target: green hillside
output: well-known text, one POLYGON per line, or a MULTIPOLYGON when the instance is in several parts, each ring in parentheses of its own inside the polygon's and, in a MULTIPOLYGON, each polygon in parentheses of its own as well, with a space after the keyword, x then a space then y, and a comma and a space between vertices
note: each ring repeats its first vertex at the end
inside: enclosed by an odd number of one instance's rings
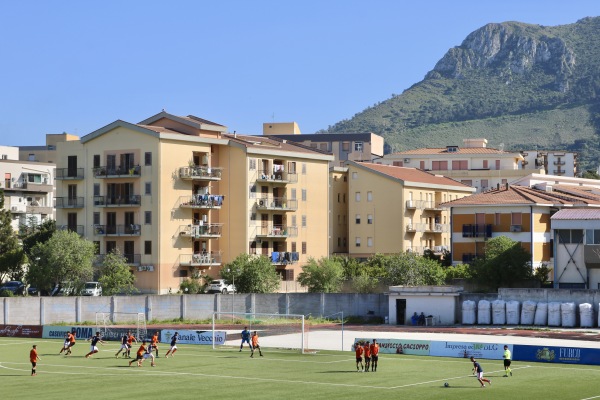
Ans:
POLYGON ((559 149, 579 152, 583 168, 597 167, 600 151, 600 56, 600 17, 583 19, 574 24, 550 27, 511 22, 487 25, 468 35, 460 46, 450 49, 422 81, 403 92, 330 127, 327 132, 333 133, 369 131, 383 135, 386 140, 386 152, 421 147, 431 147, 462 143, 463 138, 486 137, 492 146, 497 147, 502 143, 505 149, 559 149))

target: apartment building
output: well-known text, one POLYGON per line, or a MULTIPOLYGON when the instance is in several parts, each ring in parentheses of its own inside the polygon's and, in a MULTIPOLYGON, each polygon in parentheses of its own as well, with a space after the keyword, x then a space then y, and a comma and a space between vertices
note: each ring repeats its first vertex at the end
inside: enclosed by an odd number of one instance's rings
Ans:
POLYGON ((538 170, 543 169, 545 174, 558 176, 573 177, 577 176, 578 157, 578 153, 562 151, 544 151, 535 150, 531 151, 522 151, 523 159, 522 163, 523 169, 530 170, 538 170))
POLYGON ((379 162, 388 165, 411 167, 446 176, 467 185, 474 187, 478 193, 499 185, 503 185, 519 178, 535 172, 544 173, 544 168, 523 170, 522 165, 525 158, 518 152, 508 152, 501 149, 487 148, 487 139, 479 138, 477 139, 463 139, 463 146, 450 145, 443 148, 424 148, 411 150, 385 155, 379 162))
POLYGON ((136 124, 118 120, 75 141, 58 143, 59 161, 57 172, 57 221, 98 244, 99 258, 117 248, 124 254, 136 278, 136 285, 142 292, 163 294, 177 290, 181 281, 197 273, 217 277, 221 268, 241 253, 260 254, 268 256, 285 281, 293 281, 304 263, 311 257, 328 256, 328 165, 333 156, 284 140, 273 138, 228 134, 226 126, 193 116, 175 116, 164 111, 136 124))
POLYGON ((338 213, 333 219, 333 224, 338 224, 340 233, 346 214, 348 230, 347 236, 339 236, 333 239, 343 246, 346 237, 348 253, 351 257, 364 259, 378 253, 391 254, 407 251, 412 251, 422 253, 427 249, 440 253, 450 248, 450 226, 449 211, 440 207, 441 203, 467 196, 474 192, 473 188, 445 177, 432 174, 418 169, 369 163, 347 162, 347 199, 343 191, 333 194, 332 201, 341 204, 331 210, 338 213), (347 203, 347 214, 343 209, 347 203))
POLYGON ((333 154, 334 158, 330 167, 344 167, 346 161, 370 162, 383 156, 384 152, 384 138, 373 133, 329 134, 318 134, 302 135, 298 126, 295 122, 287 123, 263 123, 263 136, 274 136, 284 140, 296 142, 312 148, 333 154))
POLYGON ((43 146, 32 146, 30 145, 18 146, 19 153, 18 158, 23 161, 29 161, 53 163, 55 164, 57 160, 57 156, 56 147, 58 143, 69 141, 74 141, 79 139, 79 136, 65 133, 60 134, 46 134, 46 144, 43 146))
POLYGON ((542 264, 555 265, 554 259, 556 248, 551 226, 551 217, 558 211, 564 209, 594 209, 600 207, 600 193, 594 188, 558 184, 553 186, 545 185, 526 186, 506 185, 488 191, 445 203, 444 207, 449 207, 451 212, 452 238, 452 251, 453 263, 467 263, 484 254, 485 242, 491 238, 505 236, 519 242, 531 255, 531 264, 535 269, 542 264))
POLYGON ((0 173, 4 178, 0 183, 0 187, 4 192, 4 208, 12 213, 12 228, 17 231, 41 224, 48 219, 52 219, 54 215, 53 209, 54 179, 55 164, 30 161, 19 161, 19 147, 0 146, 0 173))

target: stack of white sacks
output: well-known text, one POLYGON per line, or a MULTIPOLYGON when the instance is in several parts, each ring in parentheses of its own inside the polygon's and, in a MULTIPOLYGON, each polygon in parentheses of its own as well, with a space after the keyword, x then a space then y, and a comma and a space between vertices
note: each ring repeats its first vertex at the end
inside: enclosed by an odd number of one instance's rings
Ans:
MULTIPOLYGON (((576 328, 579 314, 579 327, 594 327, 594 310, 592 304, 584 303, 578 305, 573 302, 545 302, 525 301, 521 304, 517 301, 495 300, 491 302, 487 300, 481 300, 477 303, 468 299, 462 303, 462 324, 471 325, 477 324, 482 325, 520 325, 528 325, 576 328)), ((600 327, 600 305, 599 303, 598 322, 596 326, 600 327)))

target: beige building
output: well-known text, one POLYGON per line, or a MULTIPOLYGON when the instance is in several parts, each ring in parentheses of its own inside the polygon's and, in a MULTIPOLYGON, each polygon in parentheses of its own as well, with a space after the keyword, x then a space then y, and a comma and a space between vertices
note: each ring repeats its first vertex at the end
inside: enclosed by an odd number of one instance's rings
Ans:
POLYGON ((75 141, 79 139, 78 136, 65 133, 60 134, 46 134, 46 146, 19 146, 19 159, 23 161, 31 161, 40 162, 57 163, 57 155, 56 148, 58 143, 69 141, 75 141))
POLYGON ((332 241, 342 249, 347 242, 348 253, 351 257, 363 259, 378 253, 391 254, 407 251, 423 252, 428 249, 440 254, 450 247, 450 229, 449 212, 440 207, 441 203, 470 195, 474 189, 451 179, 413 168, 399 167, 369 163, 347 162, 347 194, 342 189, 332 193, 332 202, 333 226, 338 223, 340 233, 347 215, 347 237, 340 234, 332 241))
POLYGON ((66 169, 66 173, 57 178, 57 221, 97 243, 100 256, 117 248, 124 254, 136 277, 136 286, 143 292, 163 294, 178 290, 180 282, 196 272, 217 277, 221 267, 242 253, 268 255, 285 282, 292 282, 308 257, 320 258, 329 254, 328 228, 328 166, 332 156, 281 139, 227 134, 225 126, 193 116, 182 117, 162 112, 137 124, 118 120, 77 140, 58 144, 59 163, 56 167, 66 169))
POLYGON ((377 161, 383 164, 416 168, 445 176, 475 188, 479 192, 511 182, 521 177, 534 173, 544 173, 544 168, 541 166, 536 169, 523 169, 524 157, 518 152, 509 152, 499 149, 487 148, 487 139, 463 139, 463 146, 447 146, 443 148, 423 148, 385 155, 382 159, 377 161))

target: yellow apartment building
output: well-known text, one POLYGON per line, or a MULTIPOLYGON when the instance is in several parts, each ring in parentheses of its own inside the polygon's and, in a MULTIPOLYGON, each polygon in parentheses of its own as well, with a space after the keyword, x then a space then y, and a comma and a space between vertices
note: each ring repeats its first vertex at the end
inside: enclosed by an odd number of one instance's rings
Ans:
POLYGON ((526 186, 506 185, 482 193, 448 202, 444 206, 450 208, 452 229, 452 255, 454 264, 467 263, 484 254, 485 242, 491 238, 505 236, 521 243, 524 249, 531 253, 531 264, 534 269, 544 263, 553 267, 555 249, 551 226, 551 216, 562 208, 592 208, 600 206, 600 196, 592 191, 578 186, 567 185, 541 186, 526 186))
MULTIPOLYGON (((441 207, 441 203, 470 195, 475 189, 445 177, 436 175, 417 169, 369 163, 347 162, 347 173, 348 252, 351 257, 363 259, 378 253, 391 254, 408 251, 423 253, 427 248, 438 254, 450 248, 450 225, 449 212, 441 207)), ((334 219, 344 219, 342 214, 334 219)), ((341 205, 338 210, 344 210, 341 205)), ((335 193, 333 201, 337 199, 335 193)))
POLYGON ((228 134, 225 126, 194 116, 175 116, 164 111, 136 124, 118 120, 79 139, 58 144, 57 184, 56 195, 57 223, 77 232, 97 244, 99 258, 117 248, 125 255, 141 292, 162 294, 177 291, 182 280, 198 272, 218 278, 221 267, 243 253, 267 255, 285 283, 293 281, 309 256, 317 258, 329 255, 328 180, 328 165, 332 155, 276 138, 228 134))

